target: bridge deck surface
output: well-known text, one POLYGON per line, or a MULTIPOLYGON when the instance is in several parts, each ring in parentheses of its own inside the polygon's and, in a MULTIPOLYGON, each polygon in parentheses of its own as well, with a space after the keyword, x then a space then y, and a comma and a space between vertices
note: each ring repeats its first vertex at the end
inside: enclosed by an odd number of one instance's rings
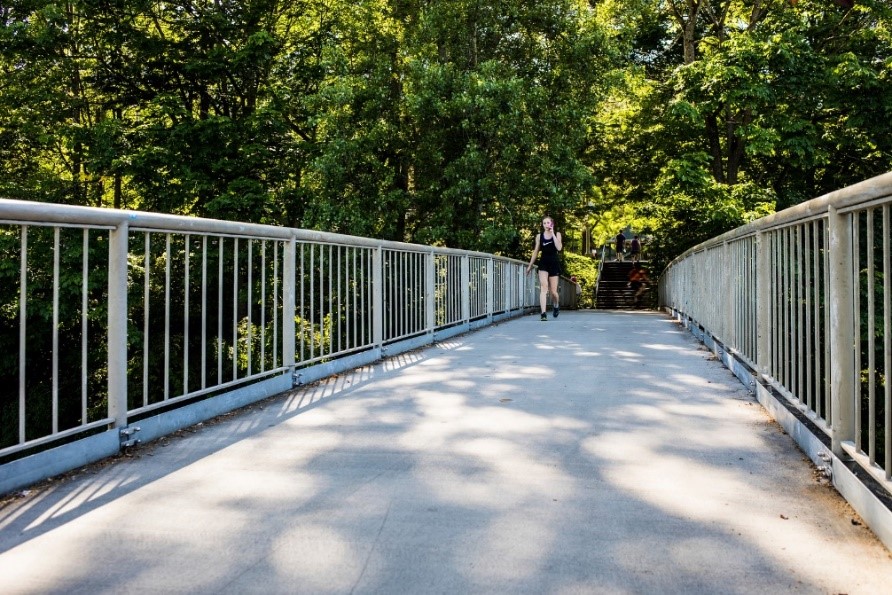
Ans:
POLYGON ((810 463, 733 376, 678 325, 659 313, 578 311, 541 323, 535 315, 504 323, 297 390, 138 449, 135 453, 35 488, 0 507, 0 593, 754 593, 880 593, 892 586, 892 557, 835 492, 818 480, 810 463))

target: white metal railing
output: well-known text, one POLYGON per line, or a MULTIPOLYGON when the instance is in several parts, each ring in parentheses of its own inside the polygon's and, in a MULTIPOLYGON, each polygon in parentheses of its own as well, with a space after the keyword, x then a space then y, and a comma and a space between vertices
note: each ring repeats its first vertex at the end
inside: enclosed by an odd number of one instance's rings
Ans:
MULTIPOLYGON (((361 354, 369 361, 521 313, 538 304, 537 277, 523 274, 527 263, 475 252, 391 242, 303 230, 137 212, 0 200, 0 309, 0 382, 0 463, 38 447, 86 432, 126 427, 132 420, 273 377, 299 377, 302 370, 361 354)), ((561 295, 575 301, 572 284, 563 279, 561 295)))
POLYGON ((892 271, 890 210, 892 206, 892 172, 851 186, 754 222, 692 248, 669 264, 660 281, 660 304, 695 321, 759 373, 765 381, 807 413, 817 427, 829 437, 834 455, 853 459, 890 490, 892 475, 892 383, 885 381, 892 368, 892 271))

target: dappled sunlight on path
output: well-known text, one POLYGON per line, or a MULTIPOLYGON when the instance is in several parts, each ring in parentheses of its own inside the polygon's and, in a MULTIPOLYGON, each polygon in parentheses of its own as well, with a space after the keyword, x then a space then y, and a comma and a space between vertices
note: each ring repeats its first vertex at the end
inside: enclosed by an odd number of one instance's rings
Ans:
POLYGON ((876 592, 892 582, 892 559, 834 492, 817 481, 809 464, 736 379, 675 324, 655 313, 567 312, 543 325, 535 316, 512 321, 307 386, 138 450, 135 456, 84 471, 73 478, 49 484, 0 510, 0 589, 5 593, 58 592, 117 592, 122 584, 143 592, 235 593, 254 592, 375 593, 480 592, 527 593, 597 592, 624 593, 876 592))

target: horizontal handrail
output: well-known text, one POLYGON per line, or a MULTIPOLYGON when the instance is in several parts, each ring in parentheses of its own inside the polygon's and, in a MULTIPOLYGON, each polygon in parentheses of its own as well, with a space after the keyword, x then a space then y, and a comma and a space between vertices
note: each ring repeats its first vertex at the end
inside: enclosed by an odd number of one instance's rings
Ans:
POLYGON ((126 223, 131 231, 159 231, 184 234, 215 235, 226 237, 244 237, 287 240, 293 239, 297 241, 379 248, 416 252, 425 251, 447 254, 488 257, 493 255, 481 252, 454 248, 422 245, 313 230, 167 214, 26 201, 10 199, 0 199, 0 224, 19 225, 23 223, 51 227, 55 226, 88 227, 100 229, 114 229, 126 223))

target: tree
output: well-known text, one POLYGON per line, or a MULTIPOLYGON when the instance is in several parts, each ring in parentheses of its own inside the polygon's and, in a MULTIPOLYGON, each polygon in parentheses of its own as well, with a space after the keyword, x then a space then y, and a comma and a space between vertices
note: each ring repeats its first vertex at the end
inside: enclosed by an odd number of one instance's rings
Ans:
POLYGON ((847 11, 828 2, 803 1, 796 4, 723 0, 678 0, 660 3, 661 10, 639 4, 626 5, 607 15, 613 22, 626 23, 647 17, 652 21, 643 34, 616 37, 630 61, 614 79, 616 92, 597 116, 591 143, 612 146, 609 162, 592 161, 593 170, 607 188, 616 188, 617 200, 637 203, 636 217, 644 216, 670 255, 777 207, 785 207, 886 171, 892 161, 888 143, 890 98, 888 80, 892 46, 889 41, 889 9, 884 3, 864 2, 847 11))

